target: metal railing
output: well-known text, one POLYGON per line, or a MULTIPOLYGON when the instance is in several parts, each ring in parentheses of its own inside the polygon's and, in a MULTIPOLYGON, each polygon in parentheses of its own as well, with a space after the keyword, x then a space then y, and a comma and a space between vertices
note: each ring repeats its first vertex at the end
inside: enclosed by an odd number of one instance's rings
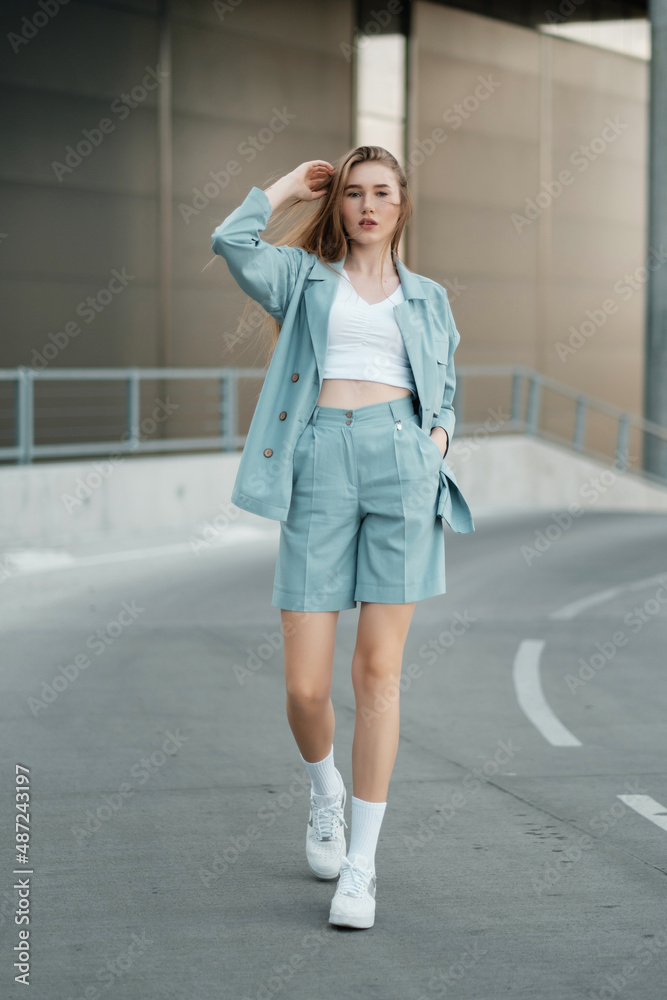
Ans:
MULTIPOLYGON (((10 407, 0 411, 0 428, 3 417, 13 411, 13 444, 0 444, 0 460, 14 460, 21 464, 31 463, 35 458, 71 458, 91 455, 194 451, 212 449, 231 451, 243 445, 246 436, 238 433, 238 410, 237 387, 239 378, 262 379, 265 370, 252 368, 64 368, 41 371, 25 367, 0 370, 0 385, 4 382, 14 383, 10 407), (185 382, 190 380, 212 382, 216 387, 213 409, 215 432, 205 436, 142 436, 142 426, 152 419, 157 429, 156 418, 142 417, 141 388, 144 383, 153 382, 163 386, 168 382, 185 382), (72 414, 80 426, 61 429, 61 438, 78 435, 82 418, 96 415, 100 423, 90 431, 88 441, 61 440, 53 443, 37 442, 36 432, 53 435, 54 427, 47 418, 54 416, 54 408, 42 408, 41 420, 35 392, 40 383, 84 383, 118 383, 123 390, 115 402, 115 412, 110 412, 100 403, 91 411, 89 406, 61 405, 60 412, 72 414), (99 435, 109 423, 122 424, 123 430, 111 439, 99 435), (105 422, 101 417, 116 418, 105 422)), ((161 422, 160 431, 165 432, 166 416, 161 422)), ((69 403, 76 402, 76 394, 70 394, 69 403)), ((163 414, 169 407, 163 402, 163 414)), ((174 404, 174 412, 183 404, 174 404)), ((79 401, 84 398, 79 392, 79 401)))
MULTIPOLYGON (((0 385, 10 384, 3 411, 0 391, 0 436, 4 432, 6 443, 0 438, 0 460, 29 464, 35 459, 57 459, 110 454, 138 454, 215 450, 232 451, 243 446, 246 435, 239 433, 239 380, 263 380, 266 369, 225 367, 207 368, 69 368, 39 370, 21 367, 0 370, 0 385), (180 402, 167 405, 162 399, 163 419, 142 418, 142 392, 152 383, 164 389, 172 383, 180 387, 180 402), (54 387, 51 395, 43 395, 47 386, 62 382, 79 388, 59 397, 54 387), (194 381, 197 386, 196 396, 188 401, 185 384, 194 381), (72 422, 71 427, 58 427, 57 422, 65 413, 72 422), (115 391, 106 389, 112 400, 104 399, 104 383, 116 385, 115 391), (83 387, 96 396, 92 404, 82 391, 83 387)), ((503 432, 526 433, 567 447, 579 453, 607 462, 614 459, 620 469, 629 469, 646 478, 667 486, 667 429, 522 366, 461 365, 456 367, 457 384, 454 405, 457 417, 456 436, 476 433, 481 421, 464 420, 464 400, 475 395, 470 386, 487 378, 509 380, 510 417, 502 423, 503 432), (586 440, 592 414, 610 420, 614 428, 614 446, 606 452, 592 447, 586 440), (658 472, 645 470, 640 462, 632 467, 629 454, 632 431, 642 434, 644 451, 650 438, 654 455, 659 454, 658 472), (545 393, 552 394, 561 401, 551 407, 551 424, 555 411, 561 424, 566 418, 566 406, 573 410, 572 433, 555 434, 543 412, 545 393)), ((477 396, 485 396, 478 384, 477 396)))

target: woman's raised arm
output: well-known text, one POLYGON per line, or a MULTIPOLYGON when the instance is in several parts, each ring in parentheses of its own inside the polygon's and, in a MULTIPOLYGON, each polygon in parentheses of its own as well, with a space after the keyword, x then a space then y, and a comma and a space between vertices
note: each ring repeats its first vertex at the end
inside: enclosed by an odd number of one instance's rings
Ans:
POLYGON ((303 250, 297 247, 275 246, 261 239, 259 233, 265 229, 273 210, 292 197, 304 201, 320 199, 326 192, 328 179, 334 168, 325 161, 315 160, 305 162, 264 190, 254 186, 245 199, 212 233, 212 250, 224 257, 231 273, 243 291, 256 301, 274 318, 282 322, 295 286, 303 250))

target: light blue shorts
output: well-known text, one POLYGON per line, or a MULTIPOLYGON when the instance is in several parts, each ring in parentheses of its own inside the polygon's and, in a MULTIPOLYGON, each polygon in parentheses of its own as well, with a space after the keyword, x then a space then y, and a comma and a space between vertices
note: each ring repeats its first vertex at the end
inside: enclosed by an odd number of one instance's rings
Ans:
POLYGON ((273 607, 298 611, 330 611, 356 608, 356 602, 409 603, 445 593, 445 544, 443 526, 436 510, 442 454, 437 444, 421 427, 415 408, 414 395, 351 410, 317 405, 295 446, 293 470, 293 491, 287 519, 282 521, 272 600, 273 607))

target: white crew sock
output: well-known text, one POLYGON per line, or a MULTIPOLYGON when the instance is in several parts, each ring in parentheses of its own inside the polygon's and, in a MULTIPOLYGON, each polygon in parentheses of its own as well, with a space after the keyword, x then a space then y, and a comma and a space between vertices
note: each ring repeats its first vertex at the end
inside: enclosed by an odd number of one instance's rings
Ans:
POLYGON ((327 757, 318 762, 308 762, 300 755, 303 762, 311 779, 312 785, 312 793, 316 795, 337 795, 341 790, 340 781, 334 766, 333 744, 327 757))
POLYGON ((374 869, 375 865, 375 853, 381 826, 387 803, 372 802, 359 799, 352 795, 350 846, 346 857, 350 858, 355 854, 362 854, 374 869))

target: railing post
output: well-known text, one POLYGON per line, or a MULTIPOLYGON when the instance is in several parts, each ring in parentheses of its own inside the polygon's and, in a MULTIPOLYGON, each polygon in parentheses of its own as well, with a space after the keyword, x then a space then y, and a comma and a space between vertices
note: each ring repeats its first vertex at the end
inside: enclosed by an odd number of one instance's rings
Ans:
POLYGON ((29 464, 32 460, 34 441, 34 374, 32 369, 21 365, 18 369, 17 389, 15 399, 15 444, 19 450, 18 459, 18 464, 29 464))
POLYGON ((511 413, 511 424, 518 425, 521 419, 521 403, 522 377, 522 372, 515 369, 512 378, 511 413))
POLYGON ((140 377, 137 368, 130 368, 128 371, 126 387, 126 429, 128 444, 133 452, 138 449, 139 441, 140 405, 140 377))
POLYGON ((527 408, 526 429, 529 434, 536 434, 538 430, 540 393, 541 386, 540 377, 536 372, 529 376, 529 392, 527 408))
POLYGON ((219 407, 220 425, 220 435, 222 439, 222 451, 234 451, 237 432, 237 385, 236 370, 231 368, 220 377, 220 403, 219 407))
POLYGON ((629 442, 629 415, 623 414, 619 419, 618 436, 617 440, 616 457, 617 462, 623 470, 627 467, 627 462, 629 442))
POLYGON ((585 427, 586 409, 586 399, 583 395, 577 398, 576 408, 573 445, 577 450, 582 451, 583 447, 585 427))

